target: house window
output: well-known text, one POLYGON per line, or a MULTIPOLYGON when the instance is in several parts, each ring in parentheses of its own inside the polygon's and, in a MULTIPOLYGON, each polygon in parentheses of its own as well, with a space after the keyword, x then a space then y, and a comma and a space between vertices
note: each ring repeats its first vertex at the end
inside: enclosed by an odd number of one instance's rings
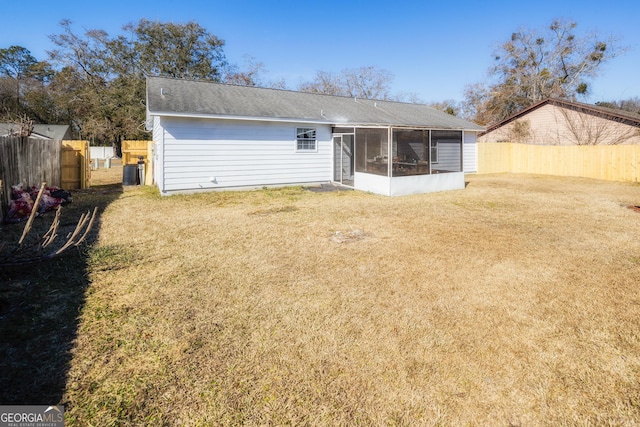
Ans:
POLYGON ((430 158, 432 163, 438 163, 438 140, 432 138, 430 144, 430 149, 431 153, 430 154, 430 158))
POLYGON ((296 145, 296 151, 316 151, 317 147, 316 136, 316 128, 296 128, 296 136, 297 140, 296 145))

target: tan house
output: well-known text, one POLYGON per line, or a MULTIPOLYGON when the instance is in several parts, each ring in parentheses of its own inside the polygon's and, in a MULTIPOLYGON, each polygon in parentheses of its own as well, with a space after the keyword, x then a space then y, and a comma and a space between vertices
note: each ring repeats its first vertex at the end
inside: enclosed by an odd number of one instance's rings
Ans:
POLYGON ((508 142, 543 145, 597 145, 640 144, 640 114, 587 104, 556 99, 546 99, 500 122, 490 126, 483 132, 479 134, 478 142, 508 142))

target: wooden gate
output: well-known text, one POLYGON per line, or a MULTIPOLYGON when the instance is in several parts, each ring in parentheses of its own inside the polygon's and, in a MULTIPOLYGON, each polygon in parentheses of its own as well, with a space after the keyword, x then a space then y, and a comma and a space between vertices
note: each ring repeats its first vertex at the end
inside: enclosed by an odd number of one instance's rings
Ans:
POLYGON ((126 165, 138 164, 139 157, 142 157, 145 163, 145 179, 144 185, 153 185, 153 162, 152 149, 153 141, 135 140, 124 140, 122 143, 122 163, 123 167, 126 165))
POLYGON ((90 153, 88 141, 76 140, 62 142, 62 188, 67 189, 81 189, 90 187, 91 172, 90 163, 90 153))

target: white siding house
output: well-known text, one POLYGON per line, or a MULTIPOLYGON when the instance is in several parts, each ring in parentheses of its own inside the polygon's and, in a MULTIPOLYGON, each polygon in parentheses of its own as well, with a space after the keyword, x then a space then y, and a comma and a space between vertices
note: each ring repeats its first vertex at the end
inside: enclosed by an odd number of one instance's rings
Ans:
POLYGON ((464 137, 464 144, 463 159, 464 165, 463 169, 465 173, 473 173, 477 172, 478 168, 477 159, 477 152, 478 148, 477 143, 477 132, 464 132, 463 139, 464 137))
POLYGON ((303 123, 293 123, 223 120, 191 119, 168 117, 158 118, 158 127, 162 131, 154 139, 158 164, 156 181, 162 193, 190 190, 267 186, 325 182, 331 181, 332 134, 330 125, 316 126, 317 146, 315 150, 296 151, 296 129, 310 126, 303 123))
POLYGON ((178 193, 224 189, 236 189, 331 182, 385 195, 396 195, 464 188, 464 172, 476 172, 476 135, 483 128, 422 105, 365 100, 288 91, 161 78, 148 78, 147 83, 147 122, 152 131, 154 146, 154 180, 163 195, 178 193))

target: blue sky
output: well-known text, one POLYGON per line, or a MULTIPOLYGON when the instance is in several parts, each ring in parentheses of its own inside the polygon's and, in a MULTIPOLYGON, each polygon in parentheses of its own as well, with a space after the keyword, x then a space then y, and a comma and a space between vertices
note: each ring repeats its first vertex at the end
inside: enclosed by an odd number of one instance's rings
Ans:
POLYGON ((252 56, 266 67, 265 80, 285 80, 290 88, 295 88, 302 80, 311 80, 317 70, 339 72, 343 69, 371 65, 390 71, 394 77, 392 87, 393 93, 414 93, 425 102, 462 99, 465 85, 485 80, 493 48, 521 27, 540 29, 556 18, 566 18, 578 22, 578 34, 595 31, 604 36, 617 35, 629 51, 603 67, 600 76, 593 83, 589 102, 640 97, 640 1, 633 0, 594 1, 590 0, 480 1, 457 2, 352 0, 334 1, 281 0, 275 1, 233 0, 182 1, 168 0, 115 0, 99 2, 69 0, 61 2, 35 0, 27 3, 11 2, 3 6, 5 19, 0 30, 0 48, 18 45, 27 47, 38 60, 47 59, 46 51, 54 48, 47 36, 61 32, 60 20, 71 19, 78 34, 87 29, 102 29, 113 35, 119 34, 123 25, 143 18, 162 21, 185 22, 193 20, 227 42, 224 49, 229 62, 242 64, 244 55, 252 56))

